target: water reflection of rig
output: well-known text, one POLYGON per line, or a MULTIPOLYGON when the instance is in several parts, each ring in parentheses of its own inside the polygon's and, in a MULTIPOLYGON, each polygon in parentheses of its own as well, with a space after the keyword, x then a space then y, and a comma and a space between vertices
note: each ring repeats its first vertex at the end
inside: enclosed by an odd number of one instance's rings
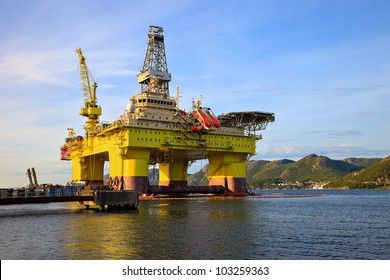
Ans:
POLYGON ((136 190, 141 195, 151 195, 166 193, 221 193, 229 195, 246 195, 246 160, 256 152, 256 141, 261 139, 260 130, 265 129, 267 124, 274 121, 274 114, 263 112, 234 112, 216 116, 211 109, 203 106, 200 101, 193 101, 192 111, 188 113, 179 108, 178 87, 176 91, 176 98, 169 96, 169 84, 171 77, 167 67, 164 42, 163 29, 157 26, 150 26, 146 53, 142 70, 138 77, 138 82, 141 86, 141 92, 131 97, 124 113, 113 122, 98 122, 103 109, 97 105, 96 93, 97 83, 91 83, 90 76, 84 57, 80 49, 77 50, 80 62, 80 74, 84 100, 84 105, 79 114, 88 118, 84 127, 86 131, 85 137, 77 136, 73 129, 68 129, 69 135, 61 149, 61 160, 72 160, 72 181, 95 187, 106 186, 116 190, 136 190), (209 159, 209 186, 188 186, 187 171, 189 163, 201 159, 209 159), (159 184, 153 187, 149 182, 149 165, 157 165, 159 169, 159 184), (109 160, 109 178, 104 180, 104 163, 109 160))

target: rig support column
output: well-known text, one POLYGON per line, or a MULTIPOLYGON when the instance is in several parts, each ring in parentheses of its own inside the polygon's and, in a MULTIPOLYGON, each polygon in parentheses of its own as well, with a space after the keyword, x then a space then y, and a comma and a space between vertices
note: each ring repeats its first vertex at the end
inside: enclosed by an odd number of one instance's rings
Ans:
POLYGON ((215 186, 220 185, 224 186, 228 194, 235 195, 246 195, 246 158, 247 154, 241 153, 235 153, 209 152, 209 159, 210 173, 209 184, 211 186, 215 186))
POLYGON ((175 160, 169 163, 163 164, 165 163, 159 164, 159 185, 163 187, 187 187, 188 184, 187 179, 188 160, 183 160, 175 159, 175 160))
POLYGON ((107 183, 115 189, 120 190, 136 190, 140 194, 148 193, 149 183, 148 171, 149 163, 150 151, 146 149, 142 149, 132 150, 130 148, 126 148, 120 152, 116 151, 110 153, 110 176, 107 183))
POLYGON ((72 160, 72 181, 86 181, 90 184, 98 184, 102 185, 104 176, 104 164, 105 160, 104 155, 100 154, 96 154, 82 157, 77 157, 72 160))

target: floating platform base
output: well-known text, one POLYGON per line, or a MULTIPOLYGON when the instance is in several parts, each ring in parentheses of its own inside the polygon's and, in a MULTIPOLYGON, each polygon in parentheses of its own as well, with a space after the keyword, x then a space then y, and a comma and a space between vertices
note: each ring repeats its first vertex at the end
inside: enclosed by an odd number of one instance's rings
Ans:
POLYGON ((189 194, 212 194, 217 195, 215 194, 221 195, 225 194, 226 190, 223 186, 187 186, 183 187, 179 186, 172 187, 160 186, 149 186, 148 192, 152 195, 169 195, 182 194, 180 195, 189 194))
POLYGON ((161 195, 153 196, 155 195, 147 196, 140 196, 138 200, 223 200, 246 199, 253 199, 251 198, 257 199, 286 198, 310 198, 327 196, 324 194, 320 194, 298 195, 265 195, 257 194, 242 196, 236 196, 216 195, 210 194, 208 195, 180 195, 174 196, 176 195, 161 195))

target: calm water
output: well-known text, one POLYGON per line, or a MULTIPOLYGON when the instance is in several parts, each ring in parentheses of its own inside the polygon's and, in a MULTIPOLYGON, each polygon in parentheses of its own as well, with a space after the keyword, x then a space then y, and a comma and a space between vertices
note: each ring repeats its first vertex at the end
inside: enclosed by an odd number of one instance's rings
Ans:
POLYGON ((300 198, 244 199, 220 201, 213 200, 203 201, 141 201, 138 211, 113 213, 82 209, 75 203, 59 203, 27 205, 0 206, 0 259, 386 259, 390 259, 390 191, 267 191, 259 192, 264 194, 279 193, 290 194, 325 193, 326 197, 300 198))

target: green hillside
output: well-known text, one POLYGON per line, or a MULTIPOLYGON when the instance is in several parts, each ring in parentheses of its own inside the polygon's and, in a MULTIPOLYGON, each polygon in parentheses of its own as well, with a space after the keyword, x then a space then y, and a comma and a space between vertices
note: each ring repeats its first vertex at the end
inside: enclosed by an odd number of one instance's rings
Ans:
POLYGON ((346 162, 354 165, 361 168, 365 168, 370 166, 381 161, 383 159, 381 158, 345 158, 347 159, 342 160, 346 162))
MULTIPOLYGON (((371 159, 365 158, 350 158, 342 160, 334 160, 324 156, 319 156, 311 154, 298 161, 294 161, 285 159, 274 161, 254 160, 247 162, 247 181, 251 186, 260 188, 265 187, 274 187, 279 183, 317 181, 332 181, 336 184, 334 178, 341 178, 348 174, 365 174, 362 169, 372 166, 370 174, 377 174, 372 170, 376 170, 375 165, 380 163, 382 159, 375 158, 371 159)), ((206 185, 208 182, 208 164, 201 171, 189 176, 189 185, 206 185)), ((336 185, 329 185, 335 187, 336 185)))
POLYGON ((390 188, 390 157, 388 157, 366 168, 356 172, 351 173, 342 177, 331 180, 326 186, 328 188, 386 188, 386 189, 390 188))
POLYGON ((352 164, 339 160, 333 160, 323 156, 319 156, 311 154, 296 162, 291 164, 283 171, 282 175, 282 179, 292 181, 305 181, 310 180, 314 181, 321 180, 325 180, 347 174, 351 172, 361 169, 352 164))
POLYGON ((208 177, 207 177, 209 173, 209 165, 207 164, 199 171, 194 174, 188 176, 188 185, 191 186, 201 186, 208 185, 208 177))

